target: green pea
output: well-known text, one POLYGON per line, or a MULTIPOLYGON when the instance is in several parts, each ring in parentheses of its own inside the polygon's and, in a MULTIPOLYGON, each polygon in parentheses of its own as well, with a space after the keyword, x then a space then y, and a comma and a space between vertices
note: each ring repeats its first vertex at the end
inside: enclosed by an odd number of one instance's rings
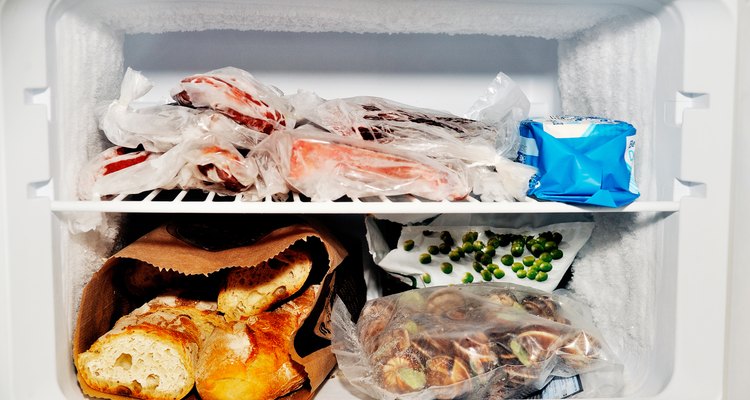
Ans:
POLYGON ((473 243, 473 247, 475 251, 479 251, 484 249, 485 246, 483 242, 479 241, 474 241, 473 243))
POLYGON ((492 272, 495 278, 497 279, 501 279, 505 276, 505 272, 501 269, 499 268, 497 269, 496 269, 492 272))
POLYGON ((459 261, 461 257, 459 253, 458 252, 454 250, 449 253, 448 256, 450 260, 455 262, 459 261))
POLYGON ((473 274, 469 273, 471 272, 466 272, 462 279, 462 282, 465 283, 469 283, 473 282, 474 278, 473 274))
POLYGON ((452 264, 447 262, 443 262, 440 266, 441 271, 446 274, 450 274, 453 270, 453 268, 452 264))
POLYGON ((523 264, 519 262, 516 262, 512 264, 511 268, 514 273, 525 268, 523 264))
POLYGON ((476 251, 478 252, 475 252, 474 259, 477 261, 481 261, 484 255, 484 252, 480 251, 476 251))
POLYGON ((431 262, 431 258, 430 254, 424 253, 422 253, 419 257, 419 262, 422 264, 427 264, 431 262))
POLYGON ((473 269, 477 272, 480 272, 485 269, 484 268, 480 262, 476 261, 475 260, 472 264, 473 269))
POLYGON ((534 264, 535 258, 536 257, 529 255, 531 256, 527 256, 522 259, 522 263, 526 266, 530 266, 534 264))
POLYGON ((509 254, 506 254, 502 256, 500 260, 502 264, 508 266, 512 265, 514 261, 514 257, 513 256, 509 254))
POLYGON ((544 244, 544 251, 545 251, 549 252, 554 250, 557 249, 557 244, 553 241, 549 241, 544 244))
POLYGON ((548 276, 549 275, 545 272, 539 272, 536 276, 535 280, 538 282, 542 282, 547 280, 548 276))
POLYGON ((488 270, 482 270, 480 274, 483 280, 486 281, 491 281, 493 276, 492 272, 491 272, 488 270))
POLYGON ((531 246, 531 252, 535 257, 539 257, 544 250, 544 247, 542 246, 537 243, 531 246))
POLYGON ((544 272, 548 272, 551 271, 552 267, 553 267, 551 263, 547 262, 543 262, 539 267, 539 270, 544 272))
POLYGON ((492 247, 496 249, 496 248, 501 247, 501 241, 496 237, 492 237, 494 238, 489 239, 487 245, 492 247))
POLYGON ((403 244, 403 249, 406 251, 411 251, 414 247, 415 244, 413 240, 405 240, 403 244))
POLYGON ((531 280, 534 280, 536 277, 538 273, 536 270, 531 270, 527 272, 527 278, 531 280))
POLYGON ((442 231, 440 235, 440 239, 446 244, 450 246, 452 246, 454 244, 454 240, 451 235, 449 231, 442 231))
POLYGON ((439 249, 438 246, 434 245, 430 245, 432 246, 428 246, 427 250, 429 254, 433 255, 437 255, 439 253, 439 249))
POLYGON ((550 262, 552 261, 552 257, 550 253, 546 252, 543 252, 538 258, 544 262, 550 262))
POLYGON ((540 259, 535 259, 532 265, 536 267, 540 266, 544 261, 543 261, 539 258, 540 259))
POLYGON ((495 248, 493 247, 488 246, 483 249, 485 254, 489 254, 493 258, 496 254, 495 248))
POLYGON ((468 231, 470 232, 466 232, 462 237, 462 241, 463 243, 470 242, 474 242, 478 237, 478 233, 473 231, 468 231))
POLYGON ((524 250, 523 246, 512 246, 511 249, 511 254, 515 257, 519 257, 523 255, 524 250))
POLYGON ((431 282, 431 276, 429 273, 426 273, 422 274, 422 279, 425 284, 430 284, 431 282))
POLYGON ((558 232, 554 232, 552 235, 552 240, 559 245, 561 242, 563 238, 562 234, 561 234, 558 232))
POLYGON ((442 254, 449 254, 451 250, 451 246, 447 243, 442 243, 438 245, 439 251, 442 254))
POLYGON ((488 254, 484 254, 480 260, 481 264, 485 265, 485 266, 490 264, 491 262, 492 264, 493 257, 488 254))
POLYGON ((494 246, 497 247, 505 247, 509 245, 511 241, 510 237, 506 234, 507 235, 501 235, 499 240, 498 241, 499 246, 494 246))
POLYGON ((499 266, 497 264, 491 263, 486 267, 487 269, 488 270, 492 272, 497 269, 499 269, 499 266))
POLYGON ((465 242, 461 247, 462 250, 466 253, 470 253, 474 252, 475 249, 472 243, 468 242, 465 242))
POLYGON ((525 242, 525 248, 529 251, 531 251, 531 247, 535 244, 537 244, 537 239, 532 239, 525 242))
POLYGON ((522 279, 526 278, 527 274, 528 273, 524 270, 522 269, 516 272, 516 276, 521 279, 522 279))
POLYGON ((465 252, 461 246, 455 248, 455 251, 457 251, 461 258, 462 257, 465 255, 465 252))
POLYGON ((550 255, 551 255, 553 260, 558 260, 562 258, 564 254, 563 255, 563 251, 559 249, 556 249, 552 251, 551 250, 550 255))

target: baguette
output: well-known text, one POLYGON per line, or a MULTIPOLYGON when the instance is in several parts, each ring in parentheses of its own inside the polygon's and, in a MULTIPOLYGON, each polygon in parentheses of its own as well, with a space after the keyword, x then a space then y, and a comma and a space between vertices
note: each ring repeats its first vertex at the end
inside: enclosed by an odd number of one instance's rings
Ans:
POLYGON ((274 399, 298 389, 303 385, 307 377, 304 367, 291 359, 290 348, 294 335, 312 310, 321 286, 313 285, 297 298, 288 302, 272 312, 265 312, 241 322, 236 322, 228 327, 217 328, 208 339, 198 361, 196 380, 196 387, 203 400, 243 399, 248 400, 274 399))
POLYGON ((223 312, 227 321, 238 321, 243 318, 253 316, 265 311, 275 304, 293 295, 302 288, 312 268, 312 262, 308 254, 297 250, 287 249, 273 259, 262 263, 252 268, 236 268, 230 271, 227 276, 226 283, 218 295, 218 311, 223 312))
POLYGON ((223 320, 216 312, 215 303, 179 299, 173 296, 164 296, 155 299, 118 320, 113 328, 94 343, 89 350, 78 355, 75 361, 80 377, 87 386, 99 392, 151 400, 180 399, 187 395, 195 384, 195 368, 203 342, 217 325, 223 325, 223 320))

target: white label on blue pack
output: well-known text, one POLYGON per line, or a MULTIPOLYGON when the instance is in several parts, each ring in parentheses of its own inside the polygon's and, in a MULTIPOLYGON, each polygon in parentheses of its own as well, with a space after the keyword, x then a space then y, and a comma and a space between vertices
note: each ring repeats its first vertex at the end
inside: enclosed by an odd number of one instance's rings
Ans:
POLYGON ((632 135, 625 138, 627 140, 626 147, 624 154, 624 160, 627 166, 630 173, 629 190, 630 192, 636 194, 640 194, 635 181, 634 165, 635 161, 636 141, 636 135, 632 135))
POLYGON ((532 119, 536 122, 542 123, 544 132, 558 139, 577 138, 589 136, 595 128, 596 125, 609 124, 616 124, 616 121, 602 118, 570 116, 553 116, 548 118, 532 119))

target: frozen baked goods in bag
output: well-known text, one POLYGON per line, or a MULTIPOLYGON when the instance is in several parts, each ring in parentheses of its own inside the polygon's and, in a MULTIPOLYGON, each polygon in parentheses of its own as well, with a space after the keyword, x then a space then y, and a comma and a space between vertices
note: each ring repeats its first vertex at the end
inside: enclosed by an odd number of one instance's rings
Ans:
POLYGON ((252 268, 233 268, 227 275, 225 285, 220 291, 218 297, 218 310, 224 313, 225 317, 228 321, 236 321, 244 317, 256 315, 267 310, 273 305, 293 295, 302 288, 312 268, 312 261, 306 252, 299 250, 287 249, 279 255, 252 268))
POLYGON ((203 343, 216 326, 224 324, 223 320, 216 312, 216 303, 181 299, 173 296, 163 296, 155 299, 118 320, 114 327, 99 339, 85 352, 78 355, 75 363, 82 381, 91 388, 100 392, 146 399, 179 399, 187 395, 194 385, 196 368, 203 343))
POLYGON ((304 383, 307 376, 303 366, 291 359, 290 352, 294 336, 312 310, 316 296, 320 289, 320 285, 312 285, 297 297, 271 312, 265 312, 229 326, 216 329, 205 343, 205 349, 198 362, 196 387, 203 400, 219 400, 228 399, 259 400, 274 399, 300 388, 304 383))

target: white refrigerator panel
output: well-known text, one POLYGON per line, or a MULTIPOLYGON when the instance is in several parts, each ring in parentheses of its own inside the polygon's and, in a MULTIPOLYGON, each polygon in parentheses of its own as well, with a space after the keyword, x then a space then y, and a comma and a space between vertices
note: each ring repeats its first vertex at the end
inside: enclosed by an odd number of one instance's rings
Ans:
MULTIPOLYGON (((635 398, 694 399, 743 398, 744 378, 733 373, 745 363, 733 350, 744 348, 740 329, 745 324, 737 304, 750 304, 740 285, 743 274, 738 263, 746 228, 736 221, 748 218, 742 207, 748 184, 740 172, 748 169, 738 145, 746 149, 747 118, 734 120, 736 97, 747 105, 747 73, 736 96, 738 15, 747 16, 747 2, 696 0, 658 1, 386 1, 247 1, 0 1, 0 301, 0 399, 81 399, 71 359, 71 333, 81 286, 124 229, 117 221, 122 213, 192 212, 353 214, 386 213, 580 214, 593 217, 599 226, 571 285, 592 307, 627 367, 626 396, 635 398), (326 97, 376 95, 411 104, 463 113, 499 70, 517 80, 532 102, 532 115, 556 113, 595 114, 632 121, 642 138, 636 172, 643 197, 625 209, 607 210, 552 203, 419 202, 384 199, 338 203, 215 202, 212 195, 199 202, 166 201, 79 201, 75 193, 76 175, 84 161, 107 145, 96 130, 96 104, 116 97, 125 66, 141 70, 157 84, 145 102, 161 102, 175 80, 188 73, 201 72, 227 65, 243 68, 289 93, 306 88, 326 97), (100 218, 109 229, 74 234, 68 229, 100 218), (621 282, 610 282, 607 269, 593 267, 598 257, 612 261, 612 276, 629 276, 621 282), (735 266, 729 291, 730 260, 735 266), (609 292, 596 290, 605 281, 609 292), (727 313, 740 316, 730 322, 727 313)), ((324 386, 319 398, 335 398, 348 391, 336 380, 324 386)), ((747 46, 746 24, 742 43, 747 46)))

